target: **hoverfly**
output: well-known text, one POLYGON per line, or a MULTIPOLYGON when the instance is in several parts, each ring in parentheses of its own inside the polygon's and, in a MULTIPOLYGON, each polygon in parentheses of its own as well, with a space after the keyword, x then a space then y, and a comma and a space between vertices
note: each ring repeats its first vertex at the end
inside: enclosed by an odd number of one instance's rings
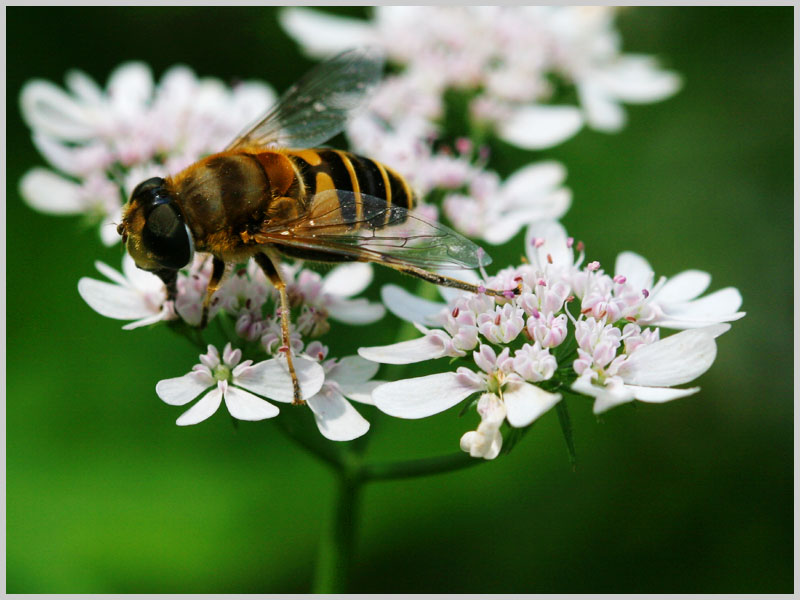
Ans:
POLYGON ((228 267, 254 259, 280 293, 282 342, 294 388, 294 403, 303 404, 289 344, 289 302, 279 266, 281 256, 324 262, 360 261, 377 263, 440 285, 499 296, 505 292, 487 289, 433 272, 444 268, 474 268, 489 264, 490 259, 480 247, 443 225, 423 219, 412 210, 418 200, 405 180, 391 168, 367 157, 318 146, 343 130, 348 118, 364 104, 382 77, 383 57, 371 49, 349 50, 321 64, 290 87, 260 121, 234 140, 223 152, 206 157, 171 177, 151 178, 136 186, 117 229, 137 267, 157 274, 166 285, 168 299, 175 299, 177 272, 191 262, 195 251, 213 255, 213 266, 204 301, 201 327, 206 326, 211 298, 220 285, 228 267))

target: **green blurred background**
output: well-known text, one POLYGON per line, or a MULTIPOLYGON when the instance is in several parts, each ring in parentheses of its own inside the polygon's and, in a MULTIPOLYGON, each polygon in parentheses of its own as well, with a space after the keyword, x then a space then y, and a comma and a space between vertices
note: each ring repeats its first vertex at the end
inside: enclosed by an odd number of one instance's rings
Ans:
MULTIPOLYGON (((793 588, 793 449, 792 364, 793 8, 625 8, 618 19, 625 50, 655 54, 684 77, 684 90, 666 102, 629 108, 629 124, 618 136, 586 131, 546 154, 565 162, 575 203, 563 221, 572 235, 585 241, 590 257, 611 266, 617 253, 628 248, 646 256, 660 275, 697 267, 713 274, 713 289, 737 286, 749 315, 720 339, 717 362, 699 381, 702 393, 663 406, 627 405, 595 419, 589 402, 570 404, 579 463, 572 470, 554 410, 545 416, 507 457, 460 472, 414 480, 371 484, 365 491, 352 592, 791 592, 793 588)), ((174 426, 179 411, 160 402, 153 391, 157 380, 185 373, 196 360, 196 350, 164 329, 121 331, 121 323, 95 315, 76 294, 80 276, 95 276, 94 259, 119 266, 119 248, 101 248, 96 231, 82 229, 78 219, 35 214, 19 198, 17 184, 24 171, 42 163, 20 118, 17 100, 24 81, 38 76, 61 84, 66 70, 79 67, 100 82, 123 60, 140 59, 151 64, 157 77, 176 62, 227 81, 260 77, 282 90, 311 64, 278 27, 274 8, 29 9, 7 7, 7 592, 309 592, 319 532, 330 510, 333 478, 325 467, 287 441, 273 422, 243 423, 235 430, 223 412, 193 428, 174 426)), ((420 422, 400 421, 365 411, 377 432, 367 452, 376 459, 411 458, 456 450, 459 436, 477 421, 451 412, 420 422)), ((398 321, 388 318, 347 342, 336 325, 330 336, 336 356, 352 353, 359 344, 390 343, 398 321)), ((494 167, 504 173, 534 156, 499 149, 494 167)), ((521 234, 505 253, 494 250, 497 265, 518 260, 521 234)), ((396 276, 382 272, 370 295, 396 276)))

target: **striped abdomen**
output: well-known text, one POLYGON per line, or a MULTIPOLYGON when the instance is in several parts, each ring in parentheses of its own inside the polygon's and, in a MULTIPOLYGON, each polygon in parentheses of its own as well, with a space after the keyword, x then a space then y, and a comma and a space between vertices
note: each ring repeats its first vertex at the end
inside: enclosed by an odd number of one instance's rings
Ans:
MULTIPOLYGON (((392 169, 374 160, 343 151, 328 149, 310 149, 298 151, 288 151, 287 155, 295 165, 301 174, 304 184, 306 201, 310 201, 316 194, 334 189, 354 193, 347 196, 351 201, 341 201, 342 216, 348 222, 361 221, 361 194, 380 200, 381 207, 399 207, 409 210, 415 206, 415 197, 406 181, 392 169)), ((377 202, 370 199, 370 209, 374 212, 377 202)), ((381 226, 382 222, 369 222, 373 226, 381 226)), ((380 218, 385 219, 388 215, 383 213, 380 218)))

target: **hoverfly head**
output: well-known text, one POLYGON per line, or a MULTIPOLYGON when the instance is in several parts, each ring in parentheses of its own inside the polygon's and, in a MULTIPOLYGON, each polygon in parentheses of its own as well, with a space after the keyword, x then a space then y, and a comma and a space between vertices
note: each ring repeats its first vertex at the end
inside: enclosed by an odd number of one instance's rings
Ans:
POLYGON ((134 190, 125 211, 122 222, 117 228, 126 243, 128 251, 138 267, 152 272, 175 271, 188 265, 193 258, 194 246, 191 234, 180 210, 167 189, 165 180, 159 177, 154 177, 139 184, 134 190))

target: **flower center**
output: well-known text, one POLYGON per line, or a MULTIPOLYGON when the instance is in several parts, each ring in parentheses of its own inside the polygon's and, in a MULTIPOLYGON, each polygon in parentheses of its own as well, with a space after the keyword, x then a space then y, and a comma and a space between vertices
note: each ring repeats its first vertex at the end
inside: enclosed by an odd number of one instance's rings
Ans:
POLYGON ((229 381, 232 373, 230 368, 224 364, 221 364, 213 370, 213 376, 215 380, 220 381, 229 381))

